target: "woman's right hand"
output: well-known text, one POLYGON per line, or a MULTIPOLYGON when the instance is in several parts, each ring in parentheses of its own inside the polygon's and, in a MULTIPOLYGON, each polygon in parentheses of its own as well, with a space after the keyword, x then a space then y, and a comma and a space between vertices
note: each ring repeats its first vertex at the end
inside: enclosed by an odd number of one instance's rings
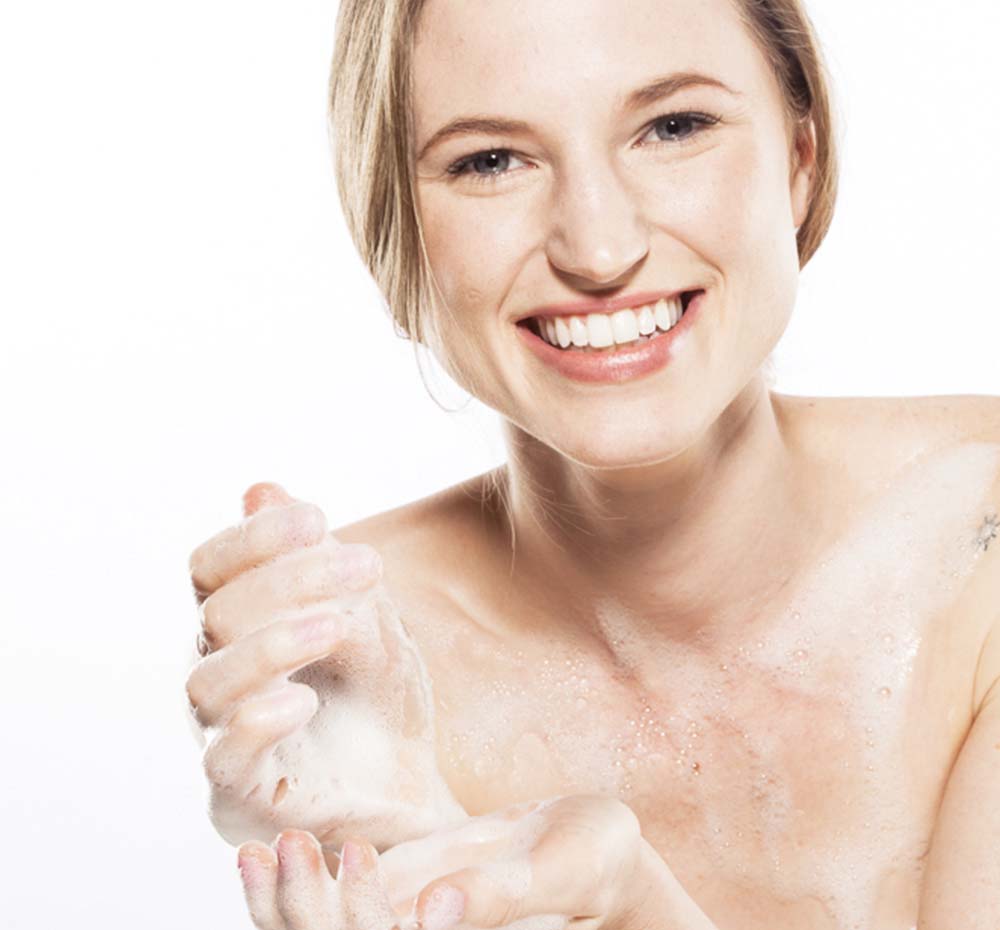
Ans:
POLYGON ((452 795, 438 767, 435 750, 432 688, 426 666, 381 584, 381 560, 371 545, 339 543, 328 531, 324 513, 314 505, 291 498, 276 484, 257 484, 244 494, 244 521, 211 538, 192 553, 189 567, 203 623, 198 658, 185 683, 194 718, 206 737, 202 763, 210 785, 210 817, 218 832, 234 846, 249 840, 268 842, 287 827, 311 832, 325 845, 339 846, 348 835, 363 834, 380 850, 462 822, 468 817, 452 795))

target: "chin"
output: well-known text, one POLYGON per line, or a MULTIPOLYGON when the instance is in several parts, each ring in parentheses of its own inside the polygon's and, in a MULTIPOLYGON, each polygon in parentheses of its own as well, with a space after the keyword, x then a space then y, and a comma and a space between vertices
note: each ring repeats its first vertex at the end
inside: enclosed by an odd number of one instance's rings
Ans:
POLYGON ((596 469, 617 469, 638 468, 668 461, 683 453, 696 444, 706 427, 692 411, 680 414, 662 410, 653 410, 636 417, 612 417, 602 422, 595 422, 592 417, 575 425, 564 420, 542 440, 562 455, 580 465, 596 469))

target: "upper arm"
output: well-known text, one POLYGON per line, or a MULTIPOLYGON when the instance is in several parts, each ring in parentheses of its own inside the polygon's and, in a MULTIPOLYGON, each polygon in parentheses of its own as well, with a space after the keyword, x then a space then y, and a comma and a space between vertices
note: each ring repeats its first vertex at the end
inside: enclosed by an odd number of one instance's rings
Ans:
MULTIPOLYGON (((997 930, 1000 926, 1000 561, 1000 539, 995 539, 983 554, 986 583, 979 601, 988 632, 980 649, 973 687, 974 718, 949 775, 935 825, 920 898, 918 930, 997 930)), ((971 439, 1000 442, 1000 398, 982 398, 968 424, 971 439)), ((990 498, 1000 502, 1000 477, 990 498)))
POLYGON ((1000 687, 992 687, 972 724, 949 777, 933 834, 920 901, 918 930, 996 930, 1000 925, 1000 687))

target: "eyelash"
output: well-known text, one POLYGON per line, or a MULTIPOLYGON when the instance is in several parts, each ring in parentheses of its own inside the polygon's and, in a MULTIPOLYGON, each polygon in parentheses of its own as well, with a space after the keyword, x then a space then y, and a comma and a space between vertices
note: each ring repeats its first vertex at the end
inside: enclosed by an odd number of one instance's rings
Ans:
MULTIPOLYGON (((514 154, 512 150, 503 148, 496 148, 479 151, 463 157, 448 166, 447 170, 451 181, 467 175, 473 183, 482 183, 493 184, 510 172, 495 172, 484 174, 469 173, 466 169, 479 158, 484 156, 502 154, 506 155, 514 154)), ((719 117, 699 112, 684 111, 660 115, 645 127, 644 135, 659 124, 673 120, 692 123, 699 128, 673 143, 666 140, 657 140, 657 144, 667 144, 682 145, 708 128, 719 122, 719 117)))

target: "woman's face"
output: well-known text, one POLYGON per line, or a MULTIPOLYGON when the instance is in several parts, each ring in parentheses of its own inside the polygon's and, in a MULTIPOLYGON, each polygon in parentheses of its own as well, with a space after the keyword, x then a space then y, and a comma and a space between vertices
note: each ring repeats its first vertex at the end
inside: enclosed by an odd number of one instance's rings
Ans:
POLYGON ((648 464, 675 456, 696 441, 751 381, 783 332, 794 304, 799 270, 794 232, 806 216, 810 162, 794 172, 778 84, 729 0, 495 0, 487 5, 458 0, 427 0, 415 36, 413 83, 418 204, 431 266, 450 313, 441 313, 435 355, 460 384, 522 429, 574 460, 597 467, 648 464), (596 298, 705 289, 695 314, 671 337, 668 362, 653 371, 612 381, 578 381, 540 360, 515 322, 543 306, 596 298), (693 72, 727 85, 691 84, 667 96, 649 94, 626 103, 633 92, 678 72, 693 72), (427 146, 441 128, 459 118, 517 121, 520 127, 452 133, 427 146))

